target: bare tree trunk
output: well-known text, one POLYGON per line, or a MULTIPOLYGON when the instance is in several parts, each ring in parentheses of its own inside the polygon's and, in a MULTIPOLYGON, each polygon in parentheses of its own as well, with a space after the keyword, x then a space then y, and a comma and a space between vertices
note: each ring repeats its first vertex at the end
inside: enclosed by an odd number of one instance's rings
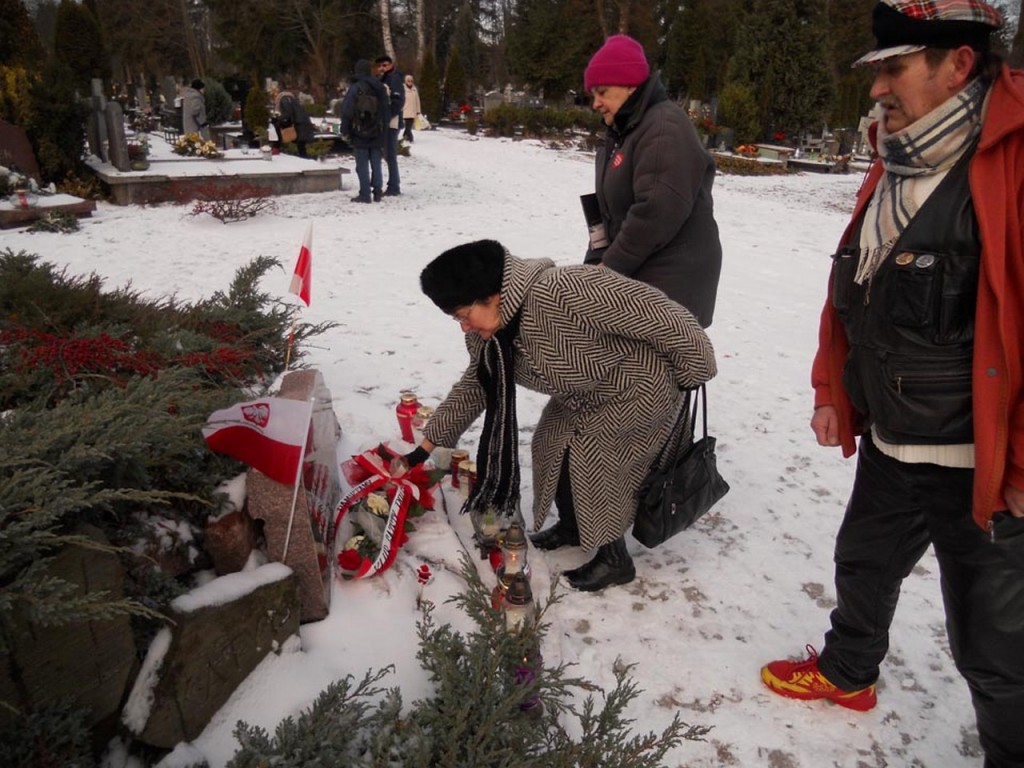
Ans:
POLYGON ((395 59, 395 55, 390 23, 390 4, 389 0, 379 0, 379 9, 381 20, 381 26, 384 51, 393 61, 395 59))
POLYGON ((295 23, 301 31, 302 35, 306 42, 307 65, 310 71, 310 84, 314 98, 326 102, 327 84, 327 64, 323 39, 324 26, 323 19, 318 16, 316 10, 309 8, 314 23, 312 25, 303 13, 302 3, 298 0, 294 0, 293 5, 295 13, 295 23))
POLYGON ((195 32, 189 12, 187 0, 180 0, 180 4, 182 16, 182 26, 185 38, 185 47, 194 76, 201 77, 204 75, 204 67, 202 58, 199 52, 195 32))
POLYGON ((424 16, 425 6, 424 0, 416 0, 416 8, 415 31, 417 44, 416 51, 416 72, 421 73, 423 62, 427 50, 425 22, 424 16))
POLYGON ((616 4, 619 14, 617 29, 618 34, 629 34, 629 25, 631 4, 630 0, 616 0, 616 4))
POLYGON ((603 38, 610 37, 607 23, 606 9, 604 0, 596 0, 596 10, 603 38))

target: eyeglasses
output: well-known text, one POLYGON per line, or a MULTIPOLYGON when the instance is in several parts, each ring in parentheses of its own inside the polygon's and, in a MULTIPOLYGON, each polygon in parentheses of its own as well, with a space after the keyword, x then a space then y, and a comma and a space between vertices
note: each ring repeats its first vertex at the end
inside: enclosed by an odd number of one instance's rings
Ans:
POLYGON ((461 325, 465 325, 469 323, 469 318, 475 304, 472 304, 460 312, 453 312, 451 315, 452 319, 461 325))

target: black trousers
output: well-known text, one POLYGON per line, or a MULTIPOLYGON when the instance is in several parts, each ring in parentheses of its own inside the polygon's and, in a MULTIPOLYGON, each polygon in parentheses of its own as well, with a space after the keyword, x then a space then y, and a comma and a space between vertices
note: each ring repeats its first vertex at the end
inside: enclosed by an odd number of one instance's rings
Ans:
POLYGON ((970 687, 986 768, 1021 768, 1024 764, 1024 520, 997 513, 991 534, 982 531, 971 519, 973 470, 944 468, 931 464, 906 464, 887 457, 866 436, 861 440, 855 482, 835 545, 835 579, 837 603, 818 663, 823 674, 838 687, 852 691, 874 683, 889 646, 889 630, 899 597, 901 583, 932 543, 939 563, 947 631, 954 662, 970 687))

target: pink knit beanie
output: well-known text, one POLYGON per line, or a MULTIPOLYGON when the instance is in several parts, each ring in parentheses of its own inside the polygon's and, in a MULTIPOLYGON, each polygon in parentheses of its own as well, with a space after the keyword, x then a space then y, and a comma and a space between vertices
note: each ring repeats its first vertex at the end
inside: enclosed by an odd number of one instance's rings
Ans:
POLYGON ((648 78, 650 70, 642 45, 634 39, 626 35, 615 35, 608 38, 603 46, 594 54, 585 70, 584 77, 585 90, 589 91, 598 86, 639 86, 648 78))

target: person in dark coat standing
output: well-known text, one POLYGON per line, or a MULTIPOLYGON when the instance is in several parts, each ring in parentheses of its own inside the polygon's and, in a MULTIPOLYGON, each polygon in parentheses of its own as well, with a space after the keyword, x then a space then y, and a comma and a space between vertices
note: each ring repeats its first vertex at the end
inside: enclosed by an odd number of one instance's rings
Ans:
POLYGON ((388 180, 384 196, 397 196, 401 194, 400 185, 400 177, 397 157, 400 129, 405 101, 405 90, 403 74, 396 69, 392 58, 385 54, 376 59, 378 76, 388 90, 390 116, 385 151, 385 157, 388 169, 388 180))
POLYGON ((716 168, 685 111, 670 101, 657 73, 651 74, 642 45, 624 34, 610 37, 591 59, 584 73, 585 86, 607 126, 605 142, 596 155, 596 194, 604 231, 591 227, 592 237, 584 262, 601 265, 660 289, 672 299, 687 307, 706 329, 712 322, 721 267, 722 253, 711 193, 716 168))
POLYGON ((341 104, 341 134, 353 149, 359 186, 359 194, 351 200, 358 203, 379 202, 382 196, 382 154, 387 138, 389 116, 387 91, 382 83, 371 72, 371 62, 362 58, 355 65, 354 78, 341 104), (359 121, 354 121, 360 94, 372 94, 377 100, 377 115, 374 130, 366 130, 359 125, 359 121))
POLYGON ((298 156, 304 158, 308 157, 306 148, 308 143, 315 139, 315 128, 311 119, 293 92, 286 88, 278 93, 275 99, 275 110, 278 114, 276 126, 280 137, 282 129, 293 126, 297 132, 295 140, 298 156))

